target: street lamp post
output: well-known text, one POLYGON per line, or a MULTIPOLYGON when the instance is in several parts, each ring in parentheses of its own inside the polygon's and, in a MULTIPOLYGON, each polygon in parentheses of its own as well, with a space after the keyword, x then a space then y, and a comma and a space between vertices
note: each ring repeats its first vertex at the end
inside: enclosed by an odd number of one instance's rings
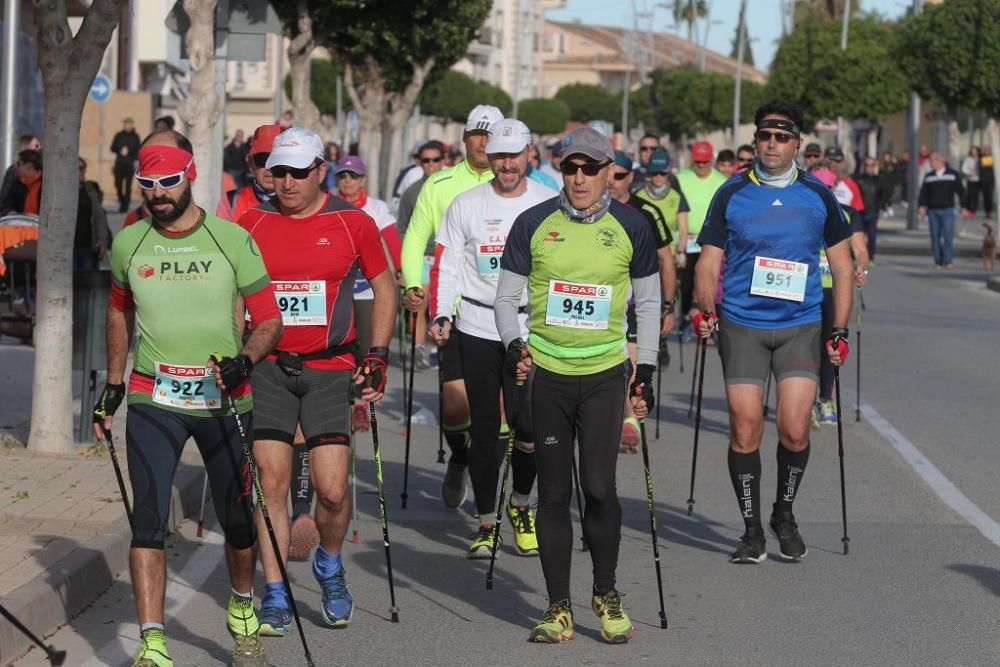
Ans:
MULTIPOLYGON (((920 186, 918 156, 919 146, 920 113, 921 101, 919 95, 915 92, 911 92, 910 104, 908 112, 907 135, 907 145, 910 156, 907 175, 908 183, 907 229, 915 231, 918 227, 918 216, 917 211, 919 190, 920 186)), ((913 0, 913 9, 914 15, 919 14, 923 4, 922 0, 913 0)))
POLYGON ((745 22, 746 0, 741 0, 738 27, 737 54, 737 63, 734 93, 734 110, 732 130, 732 146, 739 146, 739 132, 741 112, 741 95, 742 71, 744 60, 744 53, 746 46, 746 29, 745 22))
POLYGON ((0 93, 0 142, 2 142, 2 154, 0 154, 0 168, 4 171, 15 161, 16 107, 17 46, 20 20, 20 1, 9 1, 5 2, 3 18, 4 22, 3 64, 1 77, 2 81, 0 93))

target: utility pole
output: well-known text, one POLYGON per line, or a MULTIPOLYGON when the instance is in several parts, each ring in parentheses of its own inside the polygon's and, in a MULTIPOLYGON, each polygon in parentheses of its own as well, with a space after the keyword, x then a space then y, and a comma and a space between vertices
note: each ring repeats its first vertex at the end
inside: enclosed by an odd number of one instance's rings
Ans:
MULTIPOLYGON (((918 161, 921 99, 916 92, 911 92, 910 104, 908 113, 907 134, 907 145, 910 156, 907 175, 908 183, 907 229, 915 231, 918 227, 918 198, 920 185, 919 178, 919 166, 918 161)), ((922 0, 913 0, 913 12, 915 16, 921 12, 923 4, 922 0)))
POLYGON ((734 109, 731 146, 740 146, 739 134, 741 111, 741 94, 742 72, 744 61, 744 53, 746 46, 746 29, 745 22, 746 0, 741 0, 738 24, 737 57, 737 64, 734 93, 734 109))
POLYGON ((2 142, 2 155, 0 155, 0 168, 5 172, 8 167, 14 163, 16 134, 16 84, 18 57, 18 43, 21 3, 17 1, 7 1, 4 5, 3 67, 0 76, 2 88, 0 92, 0 142, 2 142))
MULTIPOLYGON (((844 0, 841 37, 840 47, 842 51, 846 51, 848 42, 849 21, 851 9, 851 0, 844 0)), ((842 143, 842 139, 844 132, 844 120, 842 116, 838 116, 837 123, 837 130, 836 143, 838 146, 842 143)))

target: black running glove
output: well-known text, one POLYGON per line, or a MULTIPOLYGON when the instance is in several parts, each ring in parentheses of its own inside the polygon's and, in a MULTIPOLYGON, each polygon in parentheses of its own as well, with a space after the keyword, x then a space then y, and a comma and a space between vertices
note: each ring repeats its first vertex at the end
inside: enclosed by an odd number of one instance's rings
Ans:
POLYGON ((389 362, 389 347, 371 347, 362 362, 362 371, 366 376, 372 389, 379 393, 384 393, 385 388, 387 381, 387 374, 389 362))
POLYGON ((123 382, 122 384, 106 384, 94 407, 93 414, 93 423, 103 423, 106 417, 112 416, 120 406, 126 394, 126 386, 123 382))
POLYGON ((655 402, 655 398, 653 388, 653 375, 655 370, 655 366, 648 364, 639 364, 636 369, 635 378, 630 388, 630 396, 635 397, 640 397, 646 404, 649 411, 652 412, 655 402), (638 391, 641 387, 641 397, 638 391))
POLYGON ((526 343, 520 338, 516 338, 508 345, 505 357, 505 363, 509 368, 511 372, 516 373, 517 364, 525 357, 524 353, 527 349, 526 343))
POLYGON ((249 357, 245 354, 240 354, 235 357, 224 357, 216 362, 218 367, 221 379, 224 386, 227 391, 231 391, 244 381, 250 377, 253 369, 253 364, 249 357))

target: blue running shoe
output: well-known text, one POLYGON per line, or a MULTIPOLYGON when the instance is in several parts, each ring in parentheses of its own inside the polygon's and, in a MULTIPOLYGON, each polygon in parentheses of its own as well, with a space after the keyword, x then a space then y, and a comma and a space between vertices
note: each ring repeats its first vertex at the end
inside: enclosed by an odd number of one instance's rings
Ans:
POLYGON ((336 573, 324 580, 317 580, 322 589, 322 614, 325 620, 330 626, 338 628, 347 626, 353 615, 353 599, 346 585, 345 571, 342 566, 336 573))
POLYGON ((290 631, 293 618, 290 609, 280 606, 263 606, 259 614, 258 619, 260 624, 259 633, 262 636, 275 637, 283 637, 288 635, 290 631))

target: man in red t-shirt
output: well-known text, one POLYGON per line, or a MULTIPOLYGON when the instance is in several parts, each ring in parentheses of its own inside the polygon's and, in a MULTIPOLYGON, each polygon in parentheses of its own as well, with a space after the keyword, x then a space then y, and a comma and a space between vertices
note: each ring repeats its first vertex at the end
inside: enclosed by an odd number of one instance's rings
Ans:
MULTIPOLYGON (((300 422, 309 452, 311 475, 319 497, 314 517, 322 540, 313 557, 313 572, 322 590, 322 615, 330 626, 345 627, 353 613, 353 599, 346 586, 341 550, 349 522, 348 467, 350 459, 350 424, 348 406, 355 384, 363 400, 379 402, 385 389, 389 348, 397 304, 397 290, 375 222, 365 213, 344 201, 321 191, 327 170, 323 143, 314 131, 291 127, 275 138, 266 166, 274 179, 275 197, 244 214, 238 221, 256 240, 274 286, 285 329, 272 354, 258 365, 252 381, 259 400, 255 406, 254 451, 281 552, 286 554, 289 538, 286 506, 289 490, 293 435, 300 422), (352 288, 359 270, 369 282, 375 295, 371 315, 371 346, 358 369, 352 288)), ((261 545, 260 555, 267 583, 260 619, 262 636, 284 636, 289 632, 293 617, 271 545, 261 545)))

